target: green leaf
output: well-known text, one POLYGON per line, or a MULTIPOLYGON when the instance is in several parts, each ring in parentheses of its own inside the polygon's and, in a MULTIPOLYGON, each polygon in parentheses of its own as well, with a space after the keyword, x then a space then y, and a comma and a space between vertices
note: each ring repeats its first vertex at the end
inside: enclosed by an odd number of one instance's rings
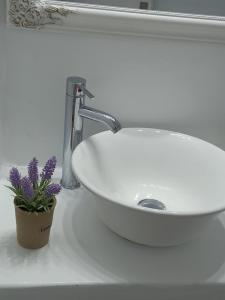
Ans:
POLYGON ((10 186, 5 185, 5 187, 6 187, 12 191, 16 194, 19 192, 17 189, 10 186))

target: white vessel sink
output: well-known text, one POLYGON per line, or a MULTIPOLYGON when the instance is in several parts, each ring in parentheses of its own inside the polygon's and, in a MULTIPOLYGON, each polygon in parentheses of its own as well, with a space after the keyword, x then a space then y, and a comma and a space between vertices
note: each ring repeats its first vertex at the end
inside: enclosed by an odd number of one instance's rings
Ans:
POLYGON ((80 143, 73 154, 72 161, 73 170, 80 181, 87 189, 97 195, 96 199, 97 211, 100 218, 108 227, 121 236, 135 242, 147 245, 158 246, 169 246, 183 243, 197 237, 207 226, 216 215, 225 209, 225 152, 217 147, 200 139, 180 133, 157 129, 125 128, 114 134, 108 131, 94 135, 80 143))

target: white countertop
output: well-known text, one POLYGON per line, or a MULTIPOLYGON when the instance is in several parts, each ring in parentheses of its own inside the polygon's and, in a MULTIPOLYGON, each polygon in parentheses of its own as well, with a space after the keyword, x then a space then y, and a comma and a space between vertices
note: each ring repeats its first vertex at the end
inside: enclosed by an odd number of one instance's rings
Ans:
POLYGON ((225 284, 225 213, 221 214, 212 224, 207 233, 198 240, 189 243, 178 247, 162 248, 152 248, 135 244, 117 236, 104 226, 95 214, 93 196, 82 188, 74 191, 63 190, 58 198, 49 244, 40 250, 27 250, 20 247, 16 241, 14 209, 10 191, 3 186, 8 183, 3 177, 0 182, 0 271, 0 288, 38 287, 63 285, 68 286, 133 285, 141 285, 155 287, 174 286, 178 287, 194 285, 208 286, 225 284))

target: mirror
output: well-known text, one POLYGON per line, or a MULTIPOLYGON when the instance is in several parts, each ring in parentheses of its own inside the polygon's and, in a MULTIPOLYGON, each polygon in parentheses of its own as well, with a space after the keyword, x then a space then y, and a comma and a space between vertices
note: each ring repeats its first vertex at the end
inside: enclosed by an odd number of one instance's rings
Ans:
POLYGON ((115 7, 120 7, 134 9, 139 9, 151 11, 156 11, 177 13, 198 15, 215 16, 225 16, 225 0, 75 0, 77 1, 72 0, 68 0, 68 2, 75 2, 84 4, 99 5, 115 7))

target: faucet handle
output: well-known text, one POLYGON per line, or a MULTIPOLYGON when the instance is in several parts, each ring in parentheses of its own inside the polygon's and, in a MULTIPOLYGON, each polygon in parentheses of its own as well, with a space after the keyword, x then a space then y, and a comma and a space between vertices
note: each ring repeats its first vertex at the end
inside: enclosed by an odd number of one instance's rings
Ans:
POLYGON ((92 100, 96 97, 89 91, 88 91, 84 85, 80 85, 79 87, 80 91, 82 91, 84 95, 88 97, 88 98, 92 100))

